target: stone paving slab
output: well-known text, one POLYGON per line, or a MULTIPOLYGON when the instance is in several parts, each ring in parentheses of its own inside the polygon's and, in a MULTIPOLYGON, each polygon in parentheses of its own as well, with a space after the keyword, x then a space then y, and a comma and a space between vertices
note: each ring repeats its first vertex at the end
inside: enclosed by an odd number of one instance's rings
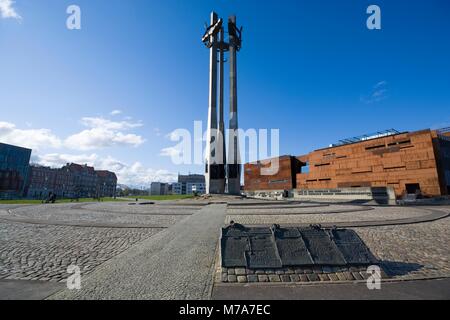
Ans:
POLYGON ((66 286, 62 283, 47 282, 45 281, 34 281, 12 280, 0 280, 0 300, 42 300, 62 289, 66 286))
MULTIPOLYGON (((308 268, 304 267, 284 268, 274 270, 230 268, 221 268, 219 272, 217 268, 215 280, 216 283, 265 283, 269 282, 274 283, 284 282, 285 283, 316 283, 334 281, 336 282, 341 281, 345 282, 350 281, 362 280, 368 277, 367 266, 362 266, 358 267, 318 267, 308 268), (240 274, 239 277, 234 275, 240 274)), ((383 269, 381 276, 383 280, 390 278, 383 269)))
POLYGON ((330 300, 409 300, 411 299, 416 300, 433 299, 446 300, 450 299, 450 279, 438 279, 434 280, 405 281, 393 282, 382 282, 381 290, 368 290, 366 283, 322 283, 318 285, 314 283, 302 285, 293 285, 289 283, 283 283, 259 285, 255 285, 249 284, 245 285, 215 284, 212 295, 212 299, 217 300, 330 300))
POLYGON ((144 241, 104 264, 86 278, 82 279, 82 289, 78 291, 63 291, 52 296, 51 299, 208 299, 212 288, 214 261, 219 236, 219 232, 225 217, 226 205, 222 204, 206 206, 193 215, 184 220, 182 224, 177 224, 144 241))

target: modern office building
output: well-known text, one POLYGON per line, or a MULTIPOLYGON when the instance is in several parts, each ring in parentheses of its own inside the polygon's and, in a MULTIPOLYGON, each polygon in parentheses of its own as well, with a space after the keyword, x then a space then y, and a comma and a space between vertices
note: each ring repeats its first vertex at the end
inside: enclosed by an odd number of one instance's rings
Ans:
POLYGON ((169 187, 167 183, 156 182, 152 182, 151 185, 150 190, 150 194, 153 195, 167 195, 168 193, 169 187))
POLYGON ((0 143, 0 199, 13 199, 22 197, 26 192, 26 183, 28 179, 29 169, 29 163, 32 150, 16 146, 0 143))
POLYGON ((295 190, 299 192, 319 190, 323 192, 330 190, 336 191, 360 188, 385 188, 394 192, 397 199, 407 194, 420 194, 426 197, 432 197, 450 194, 450 128, 438 130, 424 130, 413 132, 401 132, 390 130, 343 140, 327 148, 320 149, 303 156, 283 156, 278 159, 279 169, 274 174, 264 175, 261 170, 270 166, 262 162, 245 164, 245 191, 282 190, 295 190))
POLYGON ((203 194, 206 192, 205 177, 204 175, 191 174, 189 175, 179 175, 177 183, 172 184, 172 193, 181 195, 186 194, 193 194, 195 191, 199 194, 203 194))
MULTIPOLYGON (((172 194, 180 195, 184 194, 183 193, 183 185, 184 184, 176 182, 178 183, 173 183, 172 186, 172 194)), ((185 194, 186 194, 186 190, 184 193, 185 194)))

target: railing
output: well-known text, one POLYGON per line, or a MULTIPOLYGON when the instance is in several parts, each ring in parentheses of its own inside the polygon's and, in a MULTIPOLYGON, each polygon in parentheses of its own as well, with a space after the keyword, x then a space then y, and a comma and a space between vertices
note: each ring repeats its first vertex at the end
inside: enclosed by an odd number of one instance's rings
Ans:
POLYGON ((331 145, 333 147, 360 142, 389 136, 400 134, 401 132, 398 131, 394 129, 389 129, 387 130, 381 131, 370 134, 363 135, 345 139, 339 140, 339 142, 331 145))
POLYGON ((443 128, 436 130, 437 132, 438 137, 443 140, 450 141, 450 136, 444 134, 449 133, 450 133, 450 127, 445 127, 447 128, 443 128))

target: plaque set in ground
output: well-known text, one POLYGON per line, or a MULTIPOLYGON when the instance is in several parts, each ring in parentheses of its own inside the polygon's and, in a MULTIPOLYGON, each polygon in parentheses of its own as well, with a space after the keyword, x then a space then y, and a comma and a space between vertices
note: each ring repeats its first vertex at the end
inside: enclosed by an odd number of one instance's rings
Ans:
POLYGON ((222 228, 220 246, 221 282, 290 282, 313 281, 339 281, 360 280, 367 279, 367 267, 374 265, 379 265, 379 262, 355 231, 349 229, 323 228, 319 225, 312 225, 308 227, 289 227, 283 228, 278 225, 274 225, 270 227, 248 227, 232 222, 229 226, 222 228))

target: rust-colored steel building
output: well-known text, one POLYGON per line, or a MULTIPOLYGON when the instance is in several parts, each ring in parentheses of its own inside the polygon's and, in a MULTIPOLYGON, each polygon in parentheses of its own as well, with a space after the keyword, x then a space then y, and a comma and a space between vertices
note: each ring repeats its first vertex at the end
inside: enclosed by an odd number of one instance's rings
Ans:
POLYGON ((407 194, 420 193, 425 196, 438 196, 450 194, 450 128, 438 130, 428 130, 400 133, 394 130, 390 130, 372 135, 343 140, 339 144, 311 152, 307 155, 295 157, 285 156, 279 158, 280 170, 272 175, 262 175, 260 168, 265 166, 259 162, 245 164, 245 191, 306 189, 304 190, 350 188, 363 187, 392 187, 397 197, 407 194))
POLYGON ((300 171, 301 162, 296 157, 290 156, 282 156, 282 157, 270 159, 265 161, 259 161, 254 163, 246 164, 244 167, 245 172, 244 176, 245 180, 245 190, 290 190, 296 188, 296 174, 300 171), (270 168, 277 166, 279 169, 273 175, 270 168))

